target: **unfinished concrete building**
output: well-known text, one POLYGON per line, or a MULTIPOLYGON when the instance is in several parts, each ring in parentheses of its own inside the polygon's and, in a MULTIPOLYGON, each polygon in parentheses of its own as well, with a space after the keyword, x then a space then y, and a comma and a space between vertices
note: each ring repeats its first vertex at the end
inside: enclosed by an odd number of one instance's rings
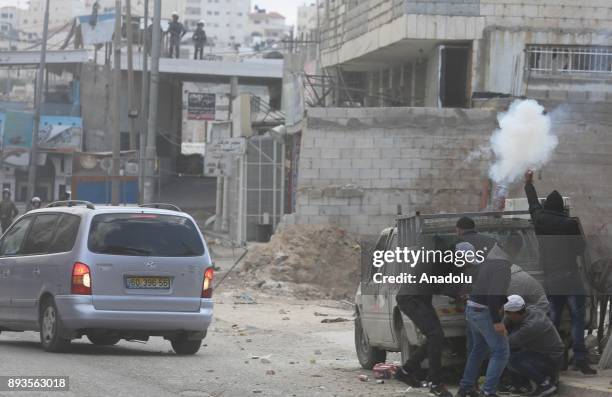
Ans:
POLYGON ((612 63, 612 3, 606 0, 327 0, 324 17, 321 24, 320 65, 334 88, 325 105, 374 107, 388 106, 470 107, 472 98, 508 95, 562 100, 576 94, 585 99, 602 100, 611 95, 612 63))

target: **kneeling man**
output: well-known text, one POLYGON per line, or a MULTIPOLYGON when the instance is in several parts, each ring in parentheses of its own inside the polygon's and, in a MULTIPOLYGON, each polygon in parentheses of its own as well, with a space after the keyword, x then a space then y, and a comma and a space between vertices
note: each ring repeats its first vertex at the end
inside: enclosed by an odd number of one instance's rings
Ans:
POLYGON ((564 346, 556 328, 547 316, 539 310, 526 306, 524 299, 518 295, 511 295, 504 306, 505 316, 504 322, 509 333, 509 342, 511 351, 507 369, 536 383, 537 389, 529 396, 540 397, 548 396, 557 393, 556 379, 559 365, 564 353, 564 346))

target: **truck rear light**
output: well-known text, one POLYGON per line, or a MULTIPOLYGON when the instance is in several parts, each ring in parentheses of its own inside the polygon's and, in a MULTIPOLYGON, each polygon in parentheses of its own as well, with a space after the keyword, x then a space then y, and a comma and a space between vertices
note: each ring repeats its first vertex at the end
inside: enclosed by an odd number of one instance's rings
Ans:
POLYGON ((91 284, 91 276, 89 267, 85 263, 76 262, 73 267, 72 273, 71 292, 72 294, 83 295, 92 295, 91 284))
POLYGON ((201 298, 212 298, 213 288, 213 284, 212 286, 213 281, 214 271, 212 267, 208 267, 204 273, 204 277, 202 291, 201 298))

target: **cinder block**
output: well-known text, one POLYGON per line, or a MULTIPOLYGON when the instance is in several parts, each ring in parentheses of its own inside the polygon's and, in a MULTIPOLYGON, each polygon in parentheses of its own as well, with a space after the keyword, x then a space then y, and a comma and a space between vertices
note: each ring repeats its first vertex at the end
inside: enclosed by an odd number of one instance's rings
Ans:
POLYGON ((333 160, 332 161, 332 167, 337 169, 350 168, 352 167, 350 159, 335 159, 333 160))
POLYGON ((380 170, 378 169, 359 169, 359 178, 362 179, 370 179, 379 178, 380 176, 380 170))
POLYGON ((410 168, 408 169, 400 169, 400 179, 416 179, 420 177, 419 170, 415 168, 410 168))
POLYGON ((314 169, 312 168, 305 168, 299 170, 299 176, 300 178, 309 179, 316 179, 320 176, 318 167, 314 169))
POLYGON ((358 148, 373 148, 374 146, 374 142, 373 138, 356 138, 355 141, 355 147, 358 148))
POLYGON ((321 158, 335 159, 339 159, 340 157, 340 150, 336 148, 321 148, 320 150, 320 154, 321 158))
POLYGON ((413 167, 413 160, 411 159, 392 159, 392 168, 399 169, 409 169, 413 167))
POLYGON ((347 168, 343 169, 340 169, 340 178, 352 180, 356 180, 359 179, 359 169, 347 168))

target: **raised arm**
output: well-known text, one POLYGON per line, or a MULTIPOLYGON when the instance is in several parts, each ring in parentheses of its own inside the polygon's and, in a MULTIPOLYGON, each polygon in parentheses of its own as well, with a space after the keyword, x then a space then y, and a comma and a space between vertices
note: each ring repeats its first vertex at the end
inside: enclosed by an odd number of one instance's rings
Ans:
POLYGON ((533 216, 534 211, 542 208, 541 204, 538 197, 536 190, 533 184, 533 170, 528 170, 525 174, 525 191, 529 206, 529 211, 533 216))

